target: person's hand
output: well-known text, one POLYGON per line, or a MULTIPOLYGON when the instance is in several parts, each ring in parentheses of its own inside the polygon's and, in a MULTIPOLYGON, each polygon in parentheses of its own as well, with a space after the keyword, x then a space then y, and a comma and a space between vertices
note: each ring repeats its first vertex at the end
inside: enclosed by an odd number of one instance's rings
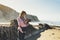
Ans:
POLYGON ((27 18, 24 22, 26 25, 28 22, 27 18))
POLYGON ((19 32, 23 33, 25 32, 21 31, 19 32))

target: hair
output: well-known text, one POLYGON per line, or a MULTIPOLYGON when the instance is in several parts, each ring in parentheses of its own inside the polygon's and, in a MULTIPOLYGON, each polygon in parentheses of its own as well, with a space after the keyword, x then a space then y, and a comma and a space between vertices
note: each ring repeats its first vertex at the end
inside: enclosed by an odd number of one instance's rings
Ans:
POLYGON ((23 10, 19 15, 20 17, 24 14, 26 14, 25 10, 24 12, 23 10))

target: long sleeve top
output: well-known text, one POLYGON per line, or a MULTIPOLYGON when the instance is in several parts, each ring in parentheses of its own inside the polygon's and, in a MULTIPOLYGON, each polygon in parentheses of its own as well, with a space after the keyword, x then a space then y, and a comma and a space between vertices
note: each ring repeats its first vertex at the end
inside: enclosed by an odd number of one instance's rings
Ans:
POLYGON ((17 18, 18 24, 18 30, 22 31, 21 27, 27 27, 29 25, 24 23, 24 19, 23 19, 19 17, 17 18))

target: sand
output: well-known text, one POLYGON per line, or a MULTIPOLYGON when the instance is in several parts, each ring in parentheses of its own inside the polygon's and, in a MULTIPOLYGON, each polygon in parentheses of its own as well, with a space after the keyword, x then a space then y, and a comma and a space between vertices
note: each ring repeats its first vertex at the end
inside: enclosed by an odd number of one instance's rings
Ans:
POLYGON ((46 31, 42 32, 40 38, 36 39, 39 40, 60 40, 60 30, 58 29, 47 29, 49 30, 44 30, 46 31))

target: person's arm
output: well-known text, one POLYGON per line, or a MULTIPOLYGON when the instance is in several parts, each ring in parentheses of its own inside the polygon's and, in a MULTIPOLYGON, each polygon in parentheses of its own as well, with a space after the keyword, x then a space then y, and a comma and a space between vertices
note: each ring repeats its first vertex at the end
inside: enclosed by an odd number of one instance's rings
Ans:
POLYGON ((20 28, 22 27, 18 27, 18 30, 22 33, 23 33, 22 29, 20 28))
POLYGON ((28 18, 24 20, 25 25, 26 24, 30 21, 29 20, 28 18))

